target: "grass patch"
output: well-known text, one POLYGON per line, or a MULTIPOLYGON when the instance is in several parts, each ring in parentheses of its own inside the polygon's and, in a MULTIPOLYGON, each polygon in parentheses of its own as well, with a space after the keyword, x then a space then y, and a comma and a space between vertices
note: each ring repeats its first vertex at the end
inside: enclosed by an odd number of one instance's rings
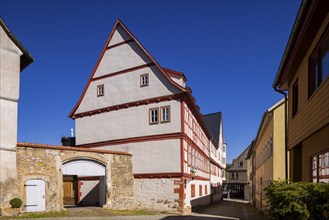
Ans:
POLYGON ((114 210, 103 208, 72 208, 67 210, 55 212, 56 211, 42 212, 37 212, 23 213, 22 215, 18 216, 14 216, 10 217, 0 216, 0 219, 9 219, 30 218, 53 218, 74 217, 96 217, 117 216, 135 216, 150 215, 154 215, 159 214, 154 212, 142 210, 114 210))
POLYGON ((116 215, 127 216, 132 215, 132 216, 149 215, 155 215, 156 213, 148 211, 142 210, 109 210, 110 214, 114 216, 116 215))

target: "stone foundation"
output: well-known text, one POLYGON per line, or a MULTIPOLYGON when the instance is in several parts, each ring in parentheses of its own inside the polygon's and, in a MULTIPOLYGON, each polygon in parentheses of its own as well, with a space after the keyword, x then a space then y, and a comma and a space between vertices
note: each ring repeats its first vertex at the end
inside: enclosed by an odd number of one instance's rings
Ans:
POLYGON ((173 181, 180 181, 180 179, 163 178, 159 179, 154 178, 150 179, 135 179, 135 189, 136 207, 139 209, 147 209, 160 211, 177 212, 179 208, 179 193, 175 192, 175 188, 179 188, 179 186, 175 185, 173 181))

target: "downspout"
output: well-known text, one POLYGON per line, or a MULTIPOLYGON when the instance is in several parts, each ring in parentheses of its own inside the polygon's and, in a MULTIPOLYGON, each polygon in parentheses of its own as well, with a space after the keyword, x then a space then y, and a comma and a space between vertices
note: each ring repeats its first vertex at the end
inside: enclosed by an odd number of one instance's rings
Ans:
POLYGON ((285 168, 285 179, 288 180, 288 122, 287 124, 288 119, 288 115, 287 100, 287 94, 284 92, 280 90, 276 87, 273 87, 275 91, 283 95, 284 95, 284 109, 285 115, 284 119, 285 135, 285 168))

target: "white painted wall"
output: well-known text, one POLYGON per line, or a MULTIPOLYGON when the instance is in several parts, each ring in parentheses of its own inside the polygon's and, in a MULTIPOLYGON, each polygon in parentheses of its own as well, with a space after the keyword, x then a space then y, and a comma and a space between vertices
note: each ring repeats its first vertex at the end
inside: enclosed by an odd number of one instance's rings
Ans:
POLYGON ((128 40, 132 39, 121 26, 122 25, 118 25, 118 26, 114 33, 110 42, 109 42, 108 46, 111 46, 122 42, 128 40))
POLYGON ((88 176, 105 176, 105 170, 106 172, 105 166, 99 164, 92 161, 86 160, 74 160, 76 161, 72 161, 63 165, 63 175, 69 175, 88 176))
POLYGON ((20 56, 23 54, 7 35, 0 25, 0 208, 9 206, 9 200, 16 196, 19 196, 18 191, 16 167, 16 154, 17 132, 17 103, 19 96, 20 65, 20 56))
POLYGON ((151 61, 148 57, 137 44, 136 42, 129 42, 129 43, 121 45, 117 47, 112 48, 106 51, 95 73, 94 77, 97 77, 115 72, 131 68, 149 63, 151 63, 151 61))
POLYGON ((79 205, 87 206, 91 206, 100 205, 100 194, 99 196, 100 191, 99 186, 100 188, 100 181, 98 180, 82 180, 81 183, 80 191, 79 191, 81 194, 79 202, 79 205))
POLYGON ((185 207, 191 207, 191 205, 196 206, 209 204, 210 200, 211 188, 210 183, 209 181, 197 180, 189 180, 187 184, 186 185, 185 191, 186 195, 185 203, 185 207), (195 197, 192 198, 191 195, 191 184, 194 184, 195 186, 195 197), (199 186, 202 185, 202 196, 199 196, 199 186), (207 194, 205 194, 205 187, 207 184, 207 194))
POLYGON ((100 148, 100 149, 125 151, 131 153, 133 156, 133 173, 161 173, 176 172, 180 172, 180 139, 174 139, 172 140, 151 141, 147 142, 132 143, 121 145, 116 145, 104 147, 100 148))
POLYGON ((136 204, 138 208, 145 209, 152 209, 162 211, 176 211, 178 204, 179 194, 174 192, 174 188, 180 187, 174 184, 175 179, 168 179, 162 178, 164 179, 135 179, 135 184, 134 186, 135 190, 135 194, 136 204))
POLYGON ((81 103, 76 112, 79 113, 97 109, 130 102, 151 98, 173 94, 179 91, 173 87, 159 70, 154 66, 151 67, 148 67, 131 72, 126 73, 103 79, 91 82, 91 83, 81 103), (149 86, 140 87, 140 75, 144 74, 149 73, 149 86), (104 88, 105 94, 104 96, 97 97, 97 86, 103 84, 104 84, 104 88))
POLYGON ((125 138, 136 137, 179 132, 181 128, 180 119, 180 102, 172 99, 171 101, 142 105, 125 109, 120 109, 116 111, 113 111, 75 119, 76 132, 76 141, 78 145, 125 138), (152 125, 149 124, 149 109, 155 107, 166 106, 171 105, 171 122, 152 125))
POLYGON ((22 53, 18 48, 11 40, 0 26, 0 92, 0 106, 1 110, 0 112, 1 116, 0 125, 0 148, 8 148, 13 149, 16 147, 17 137, 17 103, 19 96, 20 65, 20 57, 22 53))
POLYGON ((0 143, 1 149, 5 148, 6 149, 16 150, 15 149, 17 141, 17 107, 17 102, 0 99, 0 114, 1 118, 0 123, 0 143))

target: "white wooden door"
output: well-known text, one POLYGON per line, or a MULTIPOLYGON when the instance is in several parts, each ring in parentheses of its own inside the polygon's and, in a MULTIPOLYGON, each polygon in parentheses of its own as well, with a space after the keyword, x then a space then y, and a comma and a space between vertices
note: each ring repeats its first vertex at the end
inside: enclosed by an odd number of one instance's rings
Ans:
POLYGON ((27 212, 36 212, 45 211, 45 181, 36 179, 37 180, 27 180, 25 185, 26 189, 26 208, 27 212))

